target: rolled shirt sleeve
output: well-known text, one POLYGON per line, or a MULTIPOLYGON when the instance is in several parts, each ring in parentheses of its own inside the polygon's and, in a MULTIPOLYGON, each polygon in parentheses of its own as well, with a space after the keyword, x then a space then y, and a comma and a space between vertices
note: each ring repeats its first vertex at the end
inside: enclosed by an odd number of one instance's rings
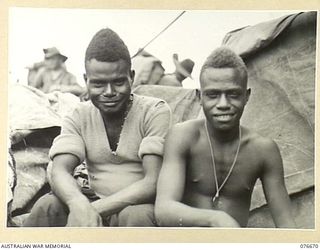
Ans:
POLYGON ((165 138, 171 125, 171 111, 169 105, 163 101, 159 101, 151 107, 145 117, 145 135, 141 142, 139 149, 138 155, 141 160, 144 155, 152 154, 161 156, 163 155, 165 138))
POLYGON ((52 161, 55 156, 62 154, 70 154, 74 155, 79 158, 79 162, 83 162, 85 158, 85 144, 81 135, 80 126, 80 118, 79 113, 77 109, 70 115, 66 116, 63 120, 62 126, 61 133, 58 137, 56 137, 51 148, 49 152, 49 156, 52 161))

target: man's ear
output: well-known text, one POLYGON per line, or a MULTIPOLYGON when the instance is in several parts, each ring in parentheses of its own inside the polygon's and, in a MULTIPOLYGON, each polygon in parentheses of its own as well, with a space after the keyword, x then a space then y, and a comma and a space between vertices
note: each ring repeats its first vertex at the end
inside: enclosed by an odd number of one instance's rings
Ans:
POLYGON ((202 104, 203 94, 201 90, 199 90, 199 94, 200 106, 202 106, 202 104))
POLYGON ((251 94, 251 88, 248 88, 246 91, 246 104, 248 102, 251 94))
POLYGON ((130 76, 133 84, 134 81, 135 73, 135 72, 136 71, 132 70, 130 72, 130 76))

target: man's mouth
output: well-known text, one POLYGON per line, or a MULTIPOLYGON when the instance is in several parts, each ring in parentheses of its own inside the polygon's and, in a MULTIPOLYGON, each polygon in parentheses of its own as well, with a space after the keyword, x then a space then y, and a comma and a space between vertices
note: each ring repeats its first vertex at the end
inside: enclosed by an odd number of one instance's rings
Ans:
POLYGON ((235 115, 236 114, 215 114, 214 116, 216 120, 223 122, 227 122, 231 120, 235 115))
POLYGON ((103 105, 108 107, 112 107, 117 105, 119 101, 100 101, 99 103, 103 105))

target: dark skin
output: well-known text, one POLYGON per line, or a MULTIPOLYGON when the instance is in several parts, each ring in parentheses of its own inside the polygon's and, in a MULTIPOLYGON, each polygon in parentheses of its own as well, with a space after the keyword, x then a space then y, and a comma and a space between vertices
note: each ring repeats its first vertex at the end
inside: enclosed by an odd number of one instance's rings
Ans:
MULTIPOLYGON (((144 171, 144 178, 109 196, 91 203, 81 192, 75 180, 72 176, 75 167, 79 165, 79 160, 75 155, 65 153, 54 157, 50 184, 54 193, 69 207, 69 213, 67 226, 102 226, 102 221, 101 216, 109 216, 119 212, 126 207, 130 205, 150 203, 155 199, 156 183, 161 165, 162 161, 162 157, 155 155, 144 155, 142 162, 142 167, 144 171)), ((86 74, 85 79, 87 83, 89 96, 93 104, 99 109, 104 120, 109 142, 112 149, 115 149, 120 135, 125 112, 128 106, 134 74, 130 69, 125 61, 121 60, 114 62, 100 62, 95 59, 86 62, 86 74)))
POLYGON ((131 90, 132 79, 134 79, 134 71, 128 70, 127 65, 123 60, 118 63, 101 63, 94 59, 92 59, 90 63, 86 67, 90 69, 88 74, 85 78, 88 88, 90 99, 95 106, 99 109, 103 116, 111 149, 116 150, 117 144, 121 131, 121 125, 123 124, 126 111, 130 107, 128 107, 131 90))
POLYGON ((237 70, 230 68, 223 68, 219 69, 207 68, 201 74, 202 105, 206 118, 201 120, 192 120, 175 126, 168 135, 166 140, 163 166, 159 178, 155 212, 158 222, 164 226, 196 226, 219 227, 246 227, 248 220, 252 191, 258 178, 262 181, 264 192, 276 226, 290 228, 295 226, 291 211, 289 197, 284 182, 282 159, 277 145, 270 139, 262 137, 246 128, 241 127, 240 151, 234 168, 230 177, 220 192, 219 197, 213 204, 212 198, 216 195, 216 190, 210 148, 205 128, 207 122, 210 139, 213 145, 218 183, 219 187, 228 173, 235 157, 239 140, 239 133, 240 119, 250 95, 250 89, 247 89, 246 81, 237 70))

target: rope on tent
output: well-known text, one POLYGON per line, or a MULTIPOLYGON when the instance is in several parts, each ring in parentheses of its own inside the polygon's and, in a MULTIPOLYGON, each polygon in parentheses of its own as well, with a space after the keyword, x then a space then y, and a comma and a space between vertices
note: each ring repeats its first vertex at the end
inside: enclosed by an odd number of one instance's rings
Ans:
POLYGON ((143 47, 139 49, 137 53, 132 56, 131 59, 135 57, 141 52, 156 39, 163 33, 172 25, 184 14, 185 14, 186 11, 183 11, 172 21, 162 30, 153 38, 145 45, 143 47))

